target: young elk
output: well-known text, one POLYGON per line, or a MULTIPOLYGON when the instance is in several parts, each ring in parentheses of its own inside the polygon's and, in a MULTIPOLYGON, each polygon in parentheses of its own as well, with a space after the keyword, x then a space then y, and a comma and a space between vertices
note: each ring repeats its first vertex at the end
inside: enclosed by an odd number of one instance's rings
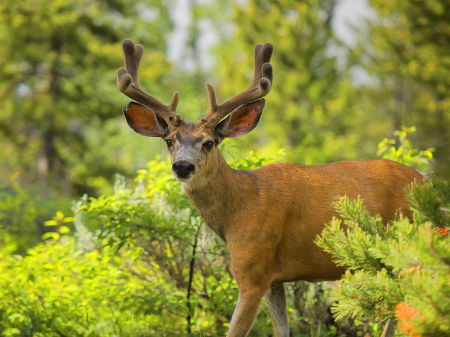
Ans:
POLYGON ((262 296, 267 300, 276 337, 289 337, 289 329, 283 283, 298 280, 316 282, 340 279, 345 268, 336 266, 331 257, 315 244, 314 240, 333 216, 338 216, 331 204, 336 197, 346 195, 350 198, 363 197, 367 209, 373 214, 380 214, 385 221, 393 218, 397 209, 402 208, 408 217, 408 205, 402 189, 416 178, 422 180, 422 176, 413 169, 392 161, 382 159, 336 163, 311 166, 282 162, 273 163, 252 171, 240 171, 229 168, 217 146, 226 138, 244 136, 256 127, 265 104, 263 97, 269 93, 272 85, 272 67, 269 63, 274 46, 270 43, 256 45, 254 51, 255 66, 253 83, 247 90, 229 99, 221 105, 217 105, 213 86, 207 84, 210 112, 196 123, 185 122, 176 111, 179 94, 175 91, 170 105, 166 106, 157 99, 141 89, 138 83, 138 69, 144 48, 128 38, 122 42, 126 68, 119 68, 117 86, 122 93, 139 103, 132 102, 123 110, 129 126, 139 134, 150 137, 161 137, 166 143, 170 154, 173 172, 206 224, 225 241, 231 257, 231 270, 239 289, 239 296, 227 336, 232 337, 246 336, 255 320, 262 296))

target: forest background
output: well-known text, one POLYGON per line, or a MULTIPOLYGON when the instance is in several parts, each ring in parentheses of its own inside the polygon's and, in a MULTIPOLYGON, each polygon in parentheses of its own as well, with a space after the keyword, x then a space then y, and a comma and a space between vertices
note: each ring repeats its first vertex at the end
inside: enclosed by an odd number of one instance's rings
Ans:
MULTIPOLYGON (((142 88, 167 103, 175 90, 180 92, 179 113, 192 122, 207 113, 205 83, 213 83, 220 102, 247 88, 253 75, 253 48, 256 43, 272 42, 276 48, 271 62, 274 68, 274 84, 258 127, 246 137, 232 140, 224 145, 227 160, 248 159, 235 165, 246 168, 261 164, 260 158, 271 158, 310 165, 346 160, 363 160, 377 157, 378 144, 404 126, 416 126, 416 132, 407 135, 418 149, 434 148, 433 160, 427 168, 441 178, 450 179, 450 5, 447 0, 420 1, 412 0, 393 1, 373 0, 369 2, 371 14, 361 27, 351 27, 356 37, 354 43, 346 44, 337 37, 332 27, 338 2, 333 0, 252 0, 235 2, 186 0, 187 42, 179 46, 179 62, 169 62, 169 38, 178 24, 174 11, 181 1, 79 0, 5 0, 0 3, 0 198, 0 247, 9 247, 3 254, 26 257, 60 254, 67 248, 40 244, 44 238, 68 244, 60 236, 66 233, 75 233, 78 241, 101 233, 101 239, 111 239, 92 218, 72 222, 71 216, 93 196, 99 209, 106 206, 100 202, 124 192, 128 203, 135 187, 149 188, 147 182, 161 175, 159 195, 167 187, 178 189, 158 162, 166 163, 167 152, 163 140, 142 138, 128 127, 121 110, 130 101, 116 89, 116 70, 123 66, 122 39, 129 37, 146 48, 139 73, 142 88), (212 31, 215 41, 206 58, 201 41, 212 31), (66 214, 67 227, 62 226, 66 214)), ((123 236, 110 253, 88 246, 82 248, 111 258, 106 275, 120 271, 154 284, 166 274, 174 292, 186 288, 191 252, 179 245, 179 265, 167 261, 178 258, 168 251, 163 231, 156 231, 150 238, 161 245, 162 252, 139 243, 139 238, 127 236, 136 245, 128 249, 123 236), (146 275, 116 261, 116 250, 134 255, 145 250, 149 260, 138 262, 158 265, 161 274, 146 275)), ((226 328, 234 297, 221 302, 220 317, 198 319, 199 327, 226 328)), ((306 287, 314 300, 323 289, 296 284, 290 290, 296 302, 297 317, 307 317, 301 303, 306 287)), ((193 221, 186 239, 201 237, 210 245, 216 238, 201 225, 194 212, 186 217, 193 221)), ((185 220, 174 213, 150 220, 166 229, 185 220)), ((196 289, 198 301, 212 296, 208 276, 205 270, 203 291, 196 289)), ((155 308, 159 327, 165 326, 163 311, 155 308)), ((226 263, 226 254, 218 242, 215 253, 226 263)), ((217 280, 230 287, 235 287, 229 278, 217 280)), ((35 329, 32 316, 24 315, 23 321, 31 320, 31 329, 35 329)), ((178 330, 178 319, 167 317, 178 330)), ((181 194, 168 198, 168 202, 182 198, 181 194)), ((213 269, 205 259, 204 270, 213 269)), ((150 300, 142 306, 155 306, 150 300)))

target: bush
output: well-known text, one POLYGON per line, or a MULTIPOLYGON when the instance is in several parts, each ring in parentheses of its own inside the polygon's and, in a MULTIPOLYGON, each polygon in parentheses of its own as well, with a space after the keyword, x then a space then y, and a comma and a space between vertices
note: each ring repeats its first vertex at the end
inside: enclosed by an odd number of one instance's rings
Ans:
POLYGON ((377 155, 383 158, 396 161, 408 166, 424 170, 428 170, 429 162, 433 160, 433 156, 434 148, 430 148, 426 150, 418 150, 413 148, 411 142, 408 138, 408 134, 416 131, 416 127, 410 127, 402 126, 402 130, 394 131, 394 135, 399 138, 399 145, 396 149, 396 140, 386 138, 378 144, 378 150, 377 155))
POLYGON ((77 249, 76 243, 72 238, 64 242, 41 243, 29 251, 27 256, 10 255, 12 247, 4 246, 0 251, 0 336, 62 336, 135 335, 144 331, 151 337, 152 332, 160 331, 158 323, 160 315, 152 315, 148 312, 149 302, 165 303, 166 299, 171 296, 165 283, 154 274, 155 283, 150 284, 131 274, 124 271, 123 259, 113 254, 112 249, 106 248, 100 252, 96 250, 89 252, 77 249), (151 299, 147 298, 148 293, 154 293, 151 299))

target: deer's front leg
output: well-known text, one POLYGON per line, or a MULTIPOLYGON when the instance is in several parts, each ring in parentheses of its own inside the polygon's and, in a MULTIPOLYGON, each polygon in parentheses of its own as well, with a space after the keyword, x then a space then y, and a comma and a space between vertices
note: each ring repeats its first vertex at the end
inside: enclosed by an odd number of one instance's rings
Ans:
POLYGON ((268 305, 275 334, 276 337, 289 337, 289 328, 287 312, 286 305, 286 299, 284 286, 282 282, 274 282, 270 284, 270 289, 266 292, 264 296, 268 305))
POLYGON ((226 337, 245 337, 249 332, 256 318, 261 300, 266 290, 265 288, 261 288, 255 287, 251 289, 240 289, 244 287, 240 285, 239 290, 239 295, 236 307, 232 317, 229 330, 226 337))
POLYGON ((261 300, 265 293, 269 289, 270 283, 270 273, 266 272, 267 260, 264 259, 258 260, 241 257, 232 262, 232 270, 239 289, 239 296, 237 304, 231 320, 230 326, 227 337, 245 337, 249 332, 256 318, 261 300))

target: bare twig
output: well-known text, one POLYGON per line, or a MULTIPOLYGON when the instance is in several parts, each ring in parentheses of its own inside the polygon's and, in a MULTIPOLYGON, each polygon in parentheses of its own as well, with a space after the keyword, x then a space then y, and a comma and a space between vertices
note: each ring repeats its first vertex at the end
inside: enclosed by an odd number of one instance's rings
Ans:
POLYGON ((192 256, 190 264, 189 280, 187 292, 187 304, 188 312, 187 319, 188 327, 187 331, 190 335, 191 331, 191 310, 190 295, 192 287, 192 283, 194 271, 195 253, 198 240, 198 235, 200 231, 201 226, 199 226, 197 231, 195 235, 193 248, 192 252, 192 256))

